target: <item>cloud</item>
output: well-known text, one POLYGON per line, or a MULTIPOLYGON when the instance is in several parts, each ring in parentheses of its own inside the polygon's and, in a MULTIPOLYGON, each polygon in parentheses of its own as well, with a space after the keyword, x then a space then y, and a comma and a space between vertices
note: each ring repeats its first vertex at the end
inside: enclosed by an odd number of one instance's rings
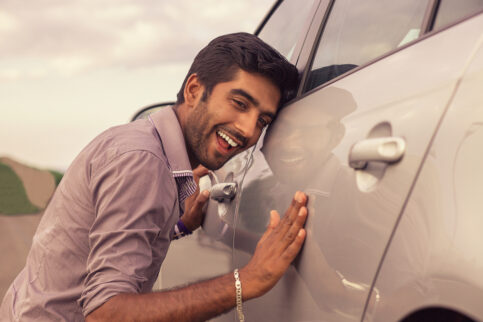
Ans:
POLYGON ((0 146, 0 155, 9 155, 37 166, 65 169, 79 151, 97 134, 108 127, 128 121, 139 108, 155 103, 173 100, 196 52, 217 35, 241 30, 253 31, 275 0, 205 0, 201 1, 135 0, 38 0, 32 1, 0 0, 0 105, 3 109, 0 121, 0 137, 5 138, 0 146))
POLYGON ((16 29, 17 25, 17 21, 13 15, 6 12, 0 10, 0 33, 11 32, 11 31, 16 29))
POLYGON ((100 68, 142 68, 174 62, 190 61, 199 49, 215 36, 220 34, 242 30, 252 32, 273 2, 268 0, 260 1, 251 0, 242 2, 233 0, 227 1, 212 0, 200 1, 180 0, 175 3, 171 1, 137 0, 80 0, 72 1, 40 0, 29 2, 10 0, 3 0, 0 15, 0 60, 10 62, 9 75, 19 74, 26 76, 27 71, 21 66, 37 64, 50 73, 70 75, 100 68), (254 8, 258 8, 260 15, 253 14, 254 8))

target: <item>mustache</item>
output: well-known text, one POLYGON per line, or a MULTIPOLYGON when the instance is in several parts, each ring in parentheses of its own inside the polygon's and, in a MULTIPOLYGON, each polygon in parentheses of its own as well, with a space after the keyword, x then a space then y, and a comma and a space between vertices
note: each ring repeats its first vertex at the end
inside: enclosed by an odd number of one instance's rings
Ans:
POLYGON ((242 135, 242 134, 235 130, 233 130, 229 128, 224 127, 220 127, 221 130, 233 137, 241 143, 241 147, 245 147, 247 145, 248 139, 242 135))

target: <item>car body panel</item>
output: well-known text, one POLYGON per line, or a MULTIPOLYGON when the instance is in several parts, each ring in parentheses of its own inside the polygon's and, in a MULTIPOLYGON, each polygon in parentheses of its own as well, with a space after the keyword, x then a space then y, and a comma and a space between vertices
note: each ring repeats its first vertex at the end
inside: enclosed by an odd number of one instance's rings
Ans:
MULTIPOLYGON (((256 149, 242 188, 234 242, 235 267, 240 267, 247 263, 268 221, 269 209, 274 208, 283 214, 295 190, 304 190, 309 196, 309 217, 306 225, 308 236, 301 254, 278 285, 264 297, 246 303, 246 316, 254 320, 281 321, 337 320, 350 321, 361 319, 382 256, 417 175, 435 131, 462 75, 470 55, 483 29, 481 16, 415 43, 330 84, 314 90, 282 110, 264 140, 256 149), (408 146, 400 163, 385 165, 370 163, 367 169, 355 170, 349 167, 347 161, 353 144, 366 138, 392 136, 403 138, 408 146)), ((369 301, 369 309, 376 304, 377 293, 373 293, 373 302, 369 301)))
POLYGON ((472 52, 470 62, 435 138, 388 250, 375 285, 381 299, 367 311, 366 320, 383 321, 390 321, 402 318, 410 312, 416 311, 429 307, 444 307, 452 309, 477 320, 483 318, 483 308, 481 304, 483 296, 483 237, 481 230, 483 226, 483 173, 477 169, 483 164, 483 34, 483 18, 480 16, 465 24, 473 27, 476 33, 480 33, 479 43, 472 52))

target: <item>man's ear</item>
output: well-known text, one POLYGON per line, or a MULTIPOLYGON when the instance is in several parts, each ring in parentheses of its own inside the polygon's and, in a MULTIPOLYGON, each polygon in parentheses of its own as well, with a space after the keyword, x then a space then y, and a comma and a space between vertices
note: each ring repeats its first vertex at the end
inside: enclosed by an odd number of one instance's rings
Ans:
POLYGON ((185 86, 184 89, 184 96, 185 102, 188 106, 192 107, 197 105, 202 96, 204 91, 204 87, 199 80, 199 78, 196 73, 194 73, 189 76, 185 86))

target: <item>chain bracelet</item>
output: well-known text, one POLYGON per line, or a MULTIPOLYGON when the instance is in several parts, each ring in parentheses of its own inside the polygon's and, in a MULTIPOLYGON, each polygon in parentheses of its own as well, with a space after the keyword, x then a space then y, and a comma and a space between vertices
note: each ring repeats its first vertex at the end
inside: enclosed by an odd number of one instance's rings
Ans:
POLYGON ((245 318, 242 309, 242 289, 241 282, 239 278, 239 274, 238 269, 235 269, 234 272, 235 283, 236 291, 236 307, 238 318, 240 322, 244 322, 245 318))

